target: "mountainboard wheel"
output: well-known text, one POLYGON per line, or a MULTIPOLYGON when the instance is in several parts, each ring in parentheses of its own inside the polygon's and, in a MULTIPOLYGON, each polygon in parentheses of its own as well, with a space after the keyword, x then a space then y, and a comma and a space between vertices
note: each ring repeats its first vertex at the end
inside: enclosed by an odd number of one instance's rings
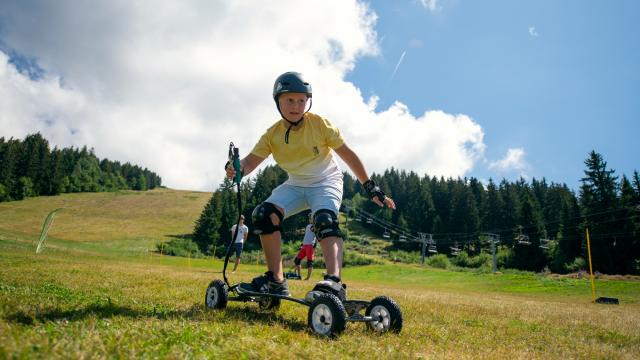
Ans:
POLYGON ((311 331, 321 336, 333 338, 343 332, 346 326, 346 312, 344 306, 336 296, 332 294, 324 293, 315 298, 310 307, 308 313, 308 325, 311 331))
POLYGON ((216 279, 210 283, 206 291, 205 298, 205 306, 210 309, 222 309, 226 307, 228 300, 228 291, 225 284, 222 280, 216 279))
POLYGON ((384 296, 380 296, 373 299, 365 312, 365 316, 371 316, 374 320, 366 324, 372 331, 380 333, 390 331, 398 333, 402 330, 403 322, 402 313, 397 303, 389 297, 384 296))
POLYGON ((266 296, 259 299, 258 302, 259 309, 263 311, 277 311, 279 308, 281 303, 281 299, 272 297, 268 297, 266 296))

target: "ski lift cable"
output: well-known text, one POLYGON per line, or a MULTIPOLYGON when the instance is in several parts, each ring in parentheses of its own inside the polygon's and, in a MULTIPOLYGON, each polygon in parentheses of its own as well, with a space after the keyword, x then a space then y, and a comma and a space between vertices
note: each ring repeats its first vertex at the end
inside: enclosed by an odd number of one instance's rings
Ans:
POLYGON ((345 204, 345 208, 348 210, 353 210, 358 214, 362 216, 364 216, 363 215, 369 219, 373 219, 371 220, 374 221, 378 224, 385 225, 388 227, 392 228, 395 230, 404 231, 408 231, 410 230, 406 229, 399 227, 399 226, 389 222, 382 220, 378 218, 372 214, 360 209, 346 205, 345 204))
POLYGON ((404 228, 394 224, 380 219, 370 214, 367 214, 368 218, 373 220, 371 221, 382 228, 388 228, 395 232, 400 233, 407 235, 409 235, 413 238, 417 237, 413 235, 410 235, 415 232, 409 229, 405 228, 404 228))
MULTIPOLYGON (((375 223, 380 226, 384 226, 386 225, 394 231, 412 234, 411 230, 404 228, 392 223, 379 219, 366 211, 355 207, 344 204, 345 208, 348 210, 353 210, 357 213, 363 214, 368 217, 372 218, 375 223)), ((611 214, 625 210, 638 210, 637 206, 629 206, 617 209, 612 209, 581 215, 564 220, 586 220, 587 218, 599 215, 611 214)), ((447 237, 453 239, 458 239, 471 238, 475 237, 477 233, 458 233, 440 233, 432 234, 434 238, 447 237)), ((605 224, 618 221, 628 220, 637 217, 636 213, 623 218, 621 218, 595 222, 592 224, 605 224)), ((484 232, 496 233, 497 234, 508 232, 512 232, 514 228, 505 228, 503 229, 493 229, 484 232)), ((545 226, 561 223, 563 220, 559 220, 555 221, 544 221, 540 223, 545 226)), ((522 226, 521 229, 527 231, 536 229, 538 225, 533 225, 529 226, 522 226)), ((614 236, 618 234, 610 234, 598 234, 597 237, 614 236)), ((447 240, 442 238, 440 239, 444 244, 447 240)), ((420 238, 414 237, 415 241, 420 241, 420 238)), ((629 233, 629 235, 633 235, 633 233, 629 233)), ((623 237, 623 234, 618 235, 623 237)))
POLYGON ((353 207, 348 205, 344 205, 346 210, 355 210, 356 214, 360 213, 362 217, 362 215, 366 216, 369 221, 370 218, 373 223, 384 228, 390 228, 394 231, 405 234, 405 236, 411 237, 413 239, 419 239, 415 235, 411 235, 416 232, 409 229, 401 227, 388 221, 382 220, 372 214, 365 211, 361 209, 353 207))
MULTIPOLYGON (((635 210, 636 208, 632 206, 630 207, 628 206, 623 208, 617 209, 611 209, 599 212, 591 213, 570 218, 564 220, 585 220, 593 216, 601 215, 610 214, 624 210, 635 210)), ((615 219, 607 220, 603 220, 592 223, 594 224, 604 224, 612 222, 628 220, 636 217, 637 215, 633 214, 626 217, 615 219)), ((444 236, 454 236, 461 235, 462 237, 470 235, 469 233, 439 233, 433 235, 444 236)), ((513 228, 504 228, 502 229, 495 229, 489 230, 489 232, 496 233, 500 233, 509 232, 513 231, 513 228)), ((541 224, 547 227, 550 225, 562 223, 563 220, 556 220, 554 221, 543 221, 541 224)), ((523 226, 522 229, 525 230, 536 230, 537 225, 532 225, 528 226, 523 226)))

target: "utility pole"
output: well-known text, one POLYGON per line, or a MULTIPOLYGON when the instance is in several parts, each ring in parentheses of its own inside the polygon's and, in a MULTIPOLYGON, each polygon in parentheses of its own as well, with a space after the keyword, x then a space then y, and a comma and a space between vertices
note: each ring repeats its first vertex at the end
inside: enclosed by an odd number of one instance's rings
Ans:
POLYGON ((488 234, 484 234, 489 238, 492 254, 493 264, 492 268, 492 272, 495 273, 497 272, 497 263, 496 246, 499 242, 499 235, 490 233, 486 233, 488 234))
POLYGON ((432 240, 432 234, 420 233, 419 231, 419 236, 422 243, 422 264, 426 263, 425 262, 426 251, 427 243, 429 243, 430 244, 432 240), (428 241, 427 239, 428 237, 428 241))

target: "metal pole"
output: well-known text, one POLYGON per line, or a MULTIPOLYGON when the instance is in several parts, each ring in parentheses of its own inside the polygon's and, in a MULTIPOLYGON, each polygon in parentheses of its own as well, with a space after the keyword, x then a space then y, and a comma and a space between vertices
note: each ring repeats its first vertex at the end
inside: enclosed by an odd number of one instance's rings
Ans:
POLYGON ((492 254, 492 272, 495 273, 497 272, 497 261, 496 246, 499 242, 499 235, 490 233, 485 233, 484 236, 488 237, 490 242, 490 246, 492 254))
POLYGON ((493 263, 492 272, 495 273, 497 272, 497 263, 496 246, 497 240, 495 237, 498 235, 493 235, 491 238, 492 257, 493 263))
POLYGON ((421 233, 419 231, 418 235, 419 234, 422 244, 422 264, 426 263, 425 262, 426 253, 427 241, 427 236, 428 236, 430 240, 432 236, 431 234, 421 233))

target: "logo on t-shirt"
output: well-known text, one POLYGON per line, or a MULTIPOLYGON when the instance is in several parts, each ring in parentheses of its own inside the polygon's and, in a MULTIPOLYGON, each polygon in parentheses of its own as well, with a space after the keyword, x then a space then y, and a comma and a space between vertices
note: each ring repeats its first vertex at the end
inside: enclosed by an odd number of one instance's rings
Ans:
POLYGON ((314 146, 313 148, 313 152, 315 156, 318 156, 319 154, 319 150, 317 146, 314 146))

